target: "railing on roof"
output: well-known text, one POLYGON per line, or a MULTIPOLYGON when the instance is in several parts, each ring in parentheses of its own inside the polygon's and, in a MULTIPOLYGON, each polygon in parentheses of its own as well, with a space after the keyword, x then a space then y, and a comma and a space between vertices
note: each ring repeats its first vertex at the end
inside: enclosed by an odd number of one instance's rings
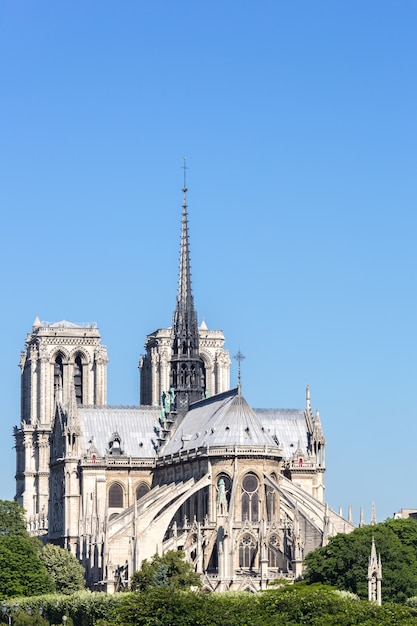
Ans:
POLYGON ((158 460, 158 465, 170 463, 187 459, 191 459, 199 457, 218 456, 240 456, 253 456, 266 455, 281 458, 283 453, 281 449, 274 446, 262 445, 254 445, 250 446, 240 445, 232 446, 209 446, 197 448, 180 450, 174 454, 165 455, 158 460))
POLYGON ((96 467, 111 466, 124 467, 128 466, 137 467, 155 467, 155 458, 144 458, 126 457, 122 456, 118 457, 109 457, 111 456, 101 457, 92 455, 91 457, 83 457, 81 464, 83 466, 96 467))
POLYGON ((70 322, 66 320, 59 322, 52 322, 41 320, 41 327, 47 328, 50 327, 67 329, 70 328, 77 328, 94 329, 98 328, 97 322, 80 322, 82 323, 74 322, 70 322))

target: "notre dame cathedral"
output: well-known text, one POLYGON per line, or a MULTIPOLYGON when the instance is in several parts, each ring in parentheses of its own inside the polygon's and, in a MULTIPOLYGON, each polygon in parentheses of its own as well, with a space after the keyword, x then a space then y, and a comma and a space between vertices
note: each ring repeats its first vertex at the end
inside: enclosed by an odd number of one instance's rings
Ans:
POLYGON ((204 590, 213 591, 233 589, 260 590, 277 577, 298 578, 302 573, 304 554, 326 543, 329 535, 353 529, 353 524, 330 509, 324 502, 325 442, 319 412, 313 413, 308 386, 303 409, 254 409, 243 398, 239 375, 237 388, 230 389, 230 359, 221 330, 209 330, 204 322, 198 325, 191 286, 187 198, 184 183, 181 231, 178 293, 171 327, 147 335, 144 355, 140 357, 140 407, 106 406, 107 353, 96 324, 46 323, 36 317, 21 356, 21 423, 14 431, 16 446, 16 499, 25 509, 30 532, 45 541, 55 543, 73 552, 86 568, 88 586, 96 590, 114 591, 128 585, 131 573, 139 568, 143 560, 170 550, 181 550, 202 576, 204 590))

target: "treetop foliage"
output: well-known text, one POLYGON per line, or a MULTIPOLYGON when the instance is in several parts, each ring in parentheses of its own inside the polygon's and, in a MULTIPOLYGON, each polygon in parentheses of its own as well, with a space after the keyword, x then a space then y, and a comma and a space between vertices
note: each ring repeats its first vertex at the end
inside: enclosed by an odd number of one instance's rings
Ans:
POLYGON ((29 596, 36 595, 53 591, 54 587, 52 582, 40 558, 41 544, 37 539, 22 535, 6 534, 8 535, 0 535, 0 599, 17 596, 25 595, 29 596))
POLYGON ((24 515, 24 511, 17 502, 13 501, 0 500, 0 535, 10 535, 29 536, 26 526, 24 515))
POLYGON ((70 594, 85 588, 85 570, 73 554, 66 550, 58 546, 51 544, 45 545, 40 554, 41 561, 43 562, 48 573, 53 582, 56 593, 70 594))
POLYGON ((84 568, 70 552, 52 544, 44 546, 38 539, 30 536, 26 528, 24 511, 17 502, 0 500, 0 599, 4 599, 19 596, 34 596, 55 592, 70 594, 85 587, 84 568))
POLYGON ((185 556, 184 552, 171 550, 162 555, 155 554, 151 561, 145 559, 142 564, 141 569, 133 573, 131 581, 131 589, 134 591, 143 591, 151 587, 172 587, 178 589, 188 589, 192 587, 201 588, 201 577, 195 572, 193 566, 185 560, 185 556))
POLYGON ((306 558, 306 580, 310 583, 318 582, 357 594, 361 598, 368 598, 368 584, 367 579, 369 558, 371 550, 372 538, 374 538, 377 553, 381 555, 382 567, 382 601, 405 602, 409 597, 417 595, 417 520, 410 519, 391 519, 373 526, 366 526, 356 529, 350 534, 339 534, 329 540, 328 545, 308 554, 306 558))

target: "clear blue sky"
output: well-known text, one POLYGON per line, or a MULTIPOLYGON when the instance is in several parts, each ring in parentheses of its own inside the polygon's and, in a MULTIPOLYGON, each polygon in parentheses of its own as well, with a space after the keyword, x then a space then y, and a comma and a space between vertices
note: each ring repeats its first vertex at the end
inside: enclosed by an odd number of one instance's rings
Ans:
MULTIPOLYGON (((355 522, 362 504, 369 522, 373 499, 379 520, 400 508, 417 506, 415 444, 417 435, 416 366, 416 265, 417 62, 416 45, 417 2, 411 1, 209 1, 2 1, 0 8, 0 174, 2 303, 1 380, 1 498, 13 498, 15 465, 12 430, 19 421, 20 389, 18 359, 36 314, 49 321, 97 322, 109 351, 108 396, 109 404, 137 404, 139 396, 138 362, 147 333, 170 324, 176 296, 181 205, 182 157, 187 155, 193 284, 197 311, 211 328, 223 328, 232 356, 241 348, 246 357, 242 368, 243 394, 253 407, 303 407, 306 385, 310 383, 313 409, 319 408, 327 441, 326 497, 332 509, 352 504, 355 522)), ((236 363, 231 377, 236 384, 236 363)))

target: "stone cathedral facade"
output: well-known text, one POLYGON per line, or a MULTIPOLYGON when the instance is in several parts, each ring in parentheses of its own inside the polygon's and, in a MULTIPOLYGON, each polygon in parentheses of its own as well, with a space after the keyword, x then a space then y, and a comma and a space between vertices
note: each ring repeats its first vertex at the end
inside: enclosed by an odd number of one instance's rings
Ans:
POLYGON ((127 585, 131 575, 144 559, 171 549, 183 550, 201 576, 205 590, 263 589, 276 577, 300 577, 305 553, 325 543, 332 534, 353 529, 353 524, 329 509, 324 500, 325 442, 319 412, 313 412, 308 387, 302 409, 254 409, 245 401, 240 384, 230 390, 230 359, 221 330, 209 330, 204 321, 198 325, 191 286, 187 193, 185 185, 182 212, 178 293, 171 327, 157 330, 146 337, 145 354, 140 357, 140 405, 136 407, 106 406, 106 380, 107 353, 96 324, 46 323, 36 318, 21 356, 21 423, 14 431, 16 446, 16 499, 25 509, 31 534, 71 550, 86 567, 87 581, 92 589, 113 591, 127 585))

